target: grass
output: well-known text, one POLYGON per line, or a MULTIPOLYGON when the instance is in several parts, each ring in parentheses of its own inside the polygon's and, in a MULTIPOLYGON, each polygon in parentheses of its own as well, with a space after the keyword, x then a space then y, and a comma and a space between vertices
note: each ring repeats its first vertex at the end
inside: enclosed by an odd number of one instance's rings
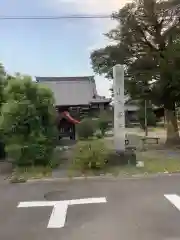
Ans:
MULTIPOLYGON (((109 166, 106 168, 100 171, 96 171, 90 170, 86 171, 83 175, 88 176, 106 175, 121 176, 130 176, 138 174, 149 174, 164 173, 166 172, 171 173, 176 172, 180 172, 180 151, 172 150, 148 150, 150 151, 142 152, 137 152, 137 161, 141 161, 144 162, 144 167, 139 167, 127 165, 125 166, 109 166)), ((71 171, 71 177, 77 176, 77 172, 75 172, 71 171)), ((78 176, 82 175, 79 171, 78 176)), ((99 140, 97 141, 101 141, 103 140, 99 140)))
POLYGON ((114 167, 109 167, 106 171, 106 175, 110 175, 109 174, 114 176, 115 177, 120 176, 124 177, 122 176, 130 176, 138 174, 144 173, 144 170, 142 168, 138 168, 134 166, 118 166, 114 167))
POLYGON ((98 176, 106 176, 110 175, 115 177, 120 176, 130 176, 142 173, 144 173, 144 170, 136 167, 134 166, 115 166, 113 167, 109 167, 103 170, 87 170, 83 173, 79 171, 76 171, 71 169, 68 173, 68 177, 72 178, 74 177, 87 176, 85 177, 98 176))
MULTIPOLYGON (((151 156, 151 154, 147 152, 146 153, 142 153, 142 155, 140 155, 141 153, 137 154, 137 159, 144 162, 144 167, 139 168, 134 166, 117 166, 109 167, 103 170, 99 171, 95 171, 91 170, 87 171, 84 173, 74 171, 70 171, 70 169, 67 177, 73 177, 85 175, 86 176, 110 175, 111 175, 115 177, 120 176, 130 176, 138 174, 151 174, 168 172, 170 173, 180 171, 180 158, 171 156, 167 157, 161 156, 151 156)), ((14 177, 14 174, 17 179, 38 179, 51 177, 52 169, 51 167, 39 167, 35 166, 37 167, 17 167, 13 175, 14 177)))
MULTIPOLYGON (((128 166, 109 166, 103 170, 99 171, 88 170, 86 173, 76 172, 72 170, 70 172, 71 177, 83 175, 90 176, 104 175, 108 175, 110 174, 114 176, 130 176, 138 174, 151 174, 169 172, 169 173, 176 172, 180 171, 180 151, 175 150, 171 149, 172 150, 167 150, 167 149, 159 151, 160 150, 151 150, 149 149, 148 151, 142 152, 137 151, 137 161, 141 161, 144 162, 144 167, 128 166)), ((98 140, 93 140, 105 143, 107 147, 111 148, 113 144, 113 140, 111 139, 102 139, 98 140)))
POLYGON ((164 173, 166 172, 171 173, 180 171, 180 153, 178 158, 178 156, 168 156, 164 154, 161 155, 157 153, 155 157, 155 152, 154 150, 154 155, 150 155, 152 154, 147 152, 145 153, 138 153, 137 155, 137 159, 144 162, 144 167, 138 168, 139 167, 129 166, 125 166, 111 167, 107 169, 107 173, 109 173, 115 176, 131 176, 137 174, 147 174, 164 173))
POLYGON ((139 154, 139 160, 144 161, 144 170, 149 173, 169 172, 173 172, 180 171, 180 153, 176 152, 177 151, 172 151, 172 154, 170 155, 165 151, 161 153, 160 153, 157 151, 153 151, 151 152, 147 152, 139 154))
POLYGON ((155 159, 149 159, 145 161, 145 170, 149 173, 166 172, 173 172, 180 171, 180 160, 173 159, 169 160, 155 159))
MULTIPOLYGON (((160 151, 156 150, 149 150, 145 152, 137 152, 137 161, 144 161, 144 167, 126 166, 109 166, 101 171, 97 171, 89 170, 84 173, 80 171, 75 171, 74 169, 70 169, 67 172, 67 177, 73 177, 85 175, 86 176, 110 175, 117 176, 130 176, 138 174, 149 174, 169 172, 170 173, 180 171, 180 151, 176 150, 164 150, 160 151)), ((13 178, 15 175, 15 179, 14 183, 17 179, 38 179, 51 177, 53 168, 56 168, 63 159, 62 157, 62 153, 58 148, 55 152, 54 157, 52 158, 50 166, 44 167, 40 166, 24 167, 17 167, 14 172, 12 176, 13 178)), ((106 145, 111 148, 110 145, 112 145, 112 140, 103 139, 95 140, 101 142, 108 144, 106 145)))
POLYGON ((16 167, 12 175, 12 177, 16 178, 17 179, 21 179, 21 178, 26 180, 29 179, 39 179, 43 178, 50 177, 52 173, 52 168, 50 166, 46 167, 40 166, 33 166, 29 167, 16 167))

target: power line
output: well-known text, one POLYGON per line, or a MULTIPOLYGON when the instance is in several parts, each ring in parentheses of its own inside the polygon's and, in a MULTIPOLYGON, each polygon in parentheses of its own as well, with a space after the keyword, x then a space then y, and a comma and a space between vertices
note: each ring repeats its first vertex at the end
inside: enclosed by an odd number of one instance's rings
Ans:
POLYGON ((71 19, 112 19, 111 15, 61 15, 59 16, 0 16, 0 20, 54 20, 71 19))
MULTIPOLYGON (((100 15, 102 14, 90 15, 75 15, 69 14, 71 15, 67 15, 51 16, 6 16, 0 15, 0 20, 53 20, 70 19, 112 19, 112 14, 100 15)), ((166 10, 168 11, 173 9, 174 8, 180 7, 180 5, 179 3, 176 7, 172 6, 172 8, 166 10)))

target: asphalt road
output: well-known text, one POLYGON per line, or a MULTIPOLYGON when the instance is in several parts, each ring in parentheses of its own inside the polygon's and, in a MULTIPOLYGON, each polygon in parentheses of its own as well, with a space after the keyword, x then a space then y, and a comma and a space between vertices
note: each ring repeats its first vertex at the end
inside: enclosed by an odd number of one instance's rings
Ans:
MULTIPOLYGON (((180 211, 169 202, 164 196, 166 194, 176 194, 180 196, 180 176, 164 176, 164 177, 128 180, 92 180, 61 182, 27 183, 29 184, 0 185, 0 240, 55 240, 59 239, 66 240, 97 240, 120 240, 118 239, 127 240, 175 240, 180 239, 180 211), (67 214, 64 227, 51 229, 47 228, 53 207, 51 206, 25 208, 16 208, 20 202, 33 201, 57 201, 90 198, 103 198, 104 196, 108 203, 101 203, 70 205, 67 209, 67 214)), ((63 219, 61 215, 55 219, 57 221, 63 219)))

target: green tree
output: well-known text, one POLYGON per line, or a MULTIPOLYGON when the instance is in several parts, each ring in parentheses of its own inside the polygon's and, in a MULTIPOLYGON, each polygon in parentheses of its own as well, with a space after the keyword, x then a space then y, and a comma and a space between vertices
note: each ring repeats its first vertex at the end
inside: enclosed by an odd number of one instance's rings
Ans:
POLYGON ((148 99, 157 105, 164 107, 167 121, 167 138, 166 142, 172 144, 180 142, 176 116, 175 111, 175 106, 179 103, 180 95, 180 21, 180 2, 175 0, 162 1, 158 0, 137 0, 126 5, 112 16, 118 23, 117 27, 111 30, 107 35, 115 43, 111 46, 107 46, 106 48, 94 51, 91 55, 92 66, 95 72, 99 74, 105 74, 105 77, 112 78, 112 67, 117 64, 124 64, 126 76, 125 86, 129 94, 134 98, 138 98, 143 99, 146 94, 143 93, 148 92, 148 99))
POLYGON ((2 114, 0 123, 0 127, 2 130, 5 137, 6 149, 9 156, 15 160, 18 165, 26 165, 28 164, 33 165, 37 164, 41 165, 45 165, 49 163, 55 146, 56 132, 56 127, 55 123, 56 119, 56 115, 54 105, 54 101, 52 92, 48 89, 32 81, 30 77, 26 76, 15 76, 13 80, 8 81, 8 83, 5 88, 5 93, 6 103, 3 104, 2 109, 2 114))
POLYGON ((4 87, 6 76, 5 70, 2 64, 0 64, 0 109, 4 101, 4 87))
MULTIPOLYGON (((6 75, 5 70, 2 64, 0 64, 0 117, 1 115, 1 108, 5 100, 4 97, 4 91, 5 81, 6 75)), ((0 159, 4 159, 5 157, 5 151, 4 146, 3 135, 1 131, 0 132, 0 159)))

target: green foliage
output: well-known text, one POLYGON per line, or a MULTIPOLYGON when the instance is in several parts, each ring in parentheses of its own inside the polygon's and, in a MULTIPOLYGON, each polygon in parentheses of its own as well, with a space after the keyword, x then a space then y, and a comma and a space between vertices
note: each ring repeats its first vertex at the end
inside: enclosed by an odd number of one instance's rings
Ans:
POLYGON ((104 136, 106 132, 109 128, 109 125, 110 121, 109 117, 105 111, 101 113, 98 120, 97 125, 97 126, 100 130, 103 137, 104 136))
POLYGON ((103 137, 102 133, 99 132, 95 134, 95 137, 98 139, 102 139, 103 137))
POLYGON ((51 159, 50 160, 49 167, 50 165, 51 169, 56 169, 62 162, 63 161, 67 161, 66 152, 66 150, 61 148, 62 147, 56 147, 54 151, 54 153, 51 159))
POLYGON ((23 167, 18 167, 14 168, 14 170, 10 179, 10 182, 13 183, 21 183, 25 182, 29 179, 38 179, 50 177, 52 173, 52 168, 49 166, 25 166, 23 167))
MULTIPOLYGON (((169 111, 174 111, 175 105, 180 102, 180 49, 179 19, 180 5, 178 0, 168 1, 164 0, 160 1, 150 0, 138 0, 127 4, 117 12, 112 15, 113 19, 117 22, 116 27, 106 35, 114 44, 94 51, 91 55, 92 66, 95 73, 102 75, 103 74, 108 78, 112 78, 112 67, 118 64, 124 65, 126 78, 125 85, 126 90, 133 99, 145 99, 148 97, 155 105, 162 106, 169 111)), ((170 127, 177 134, 176 121, 176 116, 174 119, 170 119, 170 127)), ((172 138, 178 135, 176 134, 172 134, 172 138)), ((168 134, 173 131, 167 131, 168 134)))
POLYGON ((117 23, 116 27, 109 32, 106 36, 115 42, 115 44, 94 51, 91 55, 92 66, 95 72, 99 74, 105 74, 107 78, 112 78, 112 67, 117 64, 121 64, 125 65, 126 78, 125 85, 129 93, 133 98, 136 97, 145 98, 144 94, 147 90, 151 100, 159 104, 168 105, 169 100, 175 101, 179 102, 180 84, 178 84, 180 80, 179 75, 180 56, 179 51, 179 42, 180 38, 179 31, 179 16, 180 6, 178 1, 170 1, 138 0, 126 5, 112 16, 117 23), (153 78, 154 83, 150 82, 153 78), (168 24, 173 21, 173 24, 168 24))
POLYGON ((112 150, 108 155, 108 160, 107 162, 108 166, 119 166, 128 165, 132 165, 136 166, 137 161, 136 159, 136 155, 132 149, 126 149, 126 151, 124 153, 116 151, 114 151, 112 150))
POLYGON ((5 80, 6 74, 4 68, 2 64, 0 64, 0 109, 1 107, 4 102, 4 92, 5 80))
POLYGON ((88 139, 88 138, 93 136, 95 131, 95 126, 94 122, 90 119, 86 119, 82 120, 77 126, 77 130, 78 136, 80 139, 88 139))
POLYGON ((104 143, 100 140, 96 140, 92 141, 78 142, 74 150, 74 153, 73 158, 74 156, 73 163, 74 167, 83 171, 91 169, 98 170, 103 169, 106 165, 108 153, 108 151, 104 143))
MULTIPOLYGON (((149 107, 148 105, 147 109, 146 114, 147 112, 147 126, 155 127, 156 125, 156 116, 153 111, 152 107, 149 107)), ((138 113, 138 117, 140 124, 143 129, 145 129, 145 107, 141 105, 140 108, 139 112, 138 113)))
POLYGON ((10 158, 13 158, 18 165, 47 165, 49 162, 53 152, 55 145, 55 140, 57 135, 55 121, 55 116, 54 101, 52 92, 48 89, 32 81, 30 77, 26 76, 18 76, 20 75, 14 77, 12 81, 10 80, 5 88, 5 95, 6 103, 2 107, 2 114, 0 123, 0 127, 3 132, 5 138, 6 146, 6 150, 10 158))
MULTIPOLYGON (((0 117, 1 115, 1 109, 2 105, 4 102, 5 101, 4 94, 5 81, 6 75, 5 70, 2 64, 0 64, 0 117)), ((0 130, 0 159, 4 159, 5 158, 5 154, 4 141, 2 132, 0 130)))

